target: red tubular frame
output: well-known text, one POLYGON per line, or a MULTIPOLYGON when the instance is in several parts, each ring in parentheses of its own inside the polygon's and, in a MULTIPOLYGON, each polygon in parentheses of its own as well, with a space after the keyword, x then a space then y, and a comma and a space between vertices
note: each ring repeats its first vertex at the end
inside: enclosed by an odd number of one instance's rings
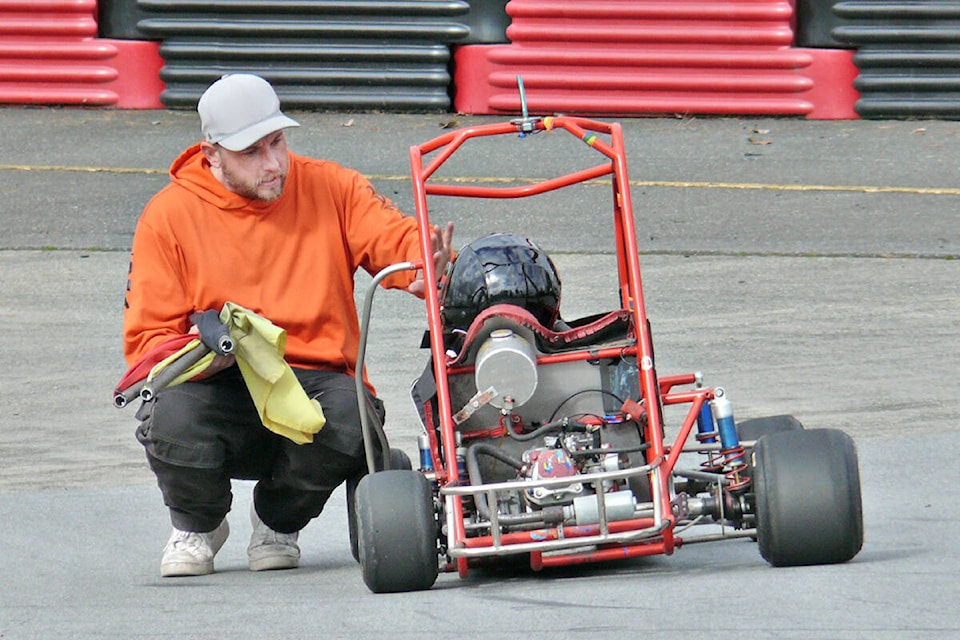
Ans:
MULTIPOLYGON (((702 404, 713 397, 712 389, 700 389, 678 394, 670 394, 672 387, 694 383, 694 374, 687 374, 658 379, 654 368, 652 343, 644 302, 624 143, 620 124, 600 122, 583 118, 559 116, 461 128, 410 149, 416 215, 421 231, 421 248, 424 256, 432 255, 427 195, 471 198, 519 198, 537 195, 608 175, 612 177, 614 225, 620 293, 624 308, 632 312, 637 341, 635 346, 616 350, 618 355, 635 355, 639 366, 639 385, 647 417, 645 439, 650 445, 646 453, 648 465, 660 465, 659 486, 655 494, 664 525, 656 536, 637 544, 619 544, 587 554, 577 553, 544 557, 537 550, 531 553, 533 566, 582 562, 635 555, 671 554, 676 544, 673 533, 673 519, 668 481, 702 404), (468 140, 482 137, 563 129, 605 157, 601 164, 562 176, 519 187, 498 187, 456 184, 436 184, 427 182, 445 162, 468 140), (663 438, 662 404, 692 403, 674 446, 665 448, 663 438), (609 143, 600 138, 597 134, 609 135, 609 143), (437 154, 424 165, 425 157, 433 153, 437 154)), ((456 487, 459 483, 455 446, 455 428, 448 376, 466 370, 448 366, 442 335, 438 291, 433 287, 427 287, 426 304, 437 391, 441 441, 444 445, 444 458, 435 473, 440 486, 456 487)), ((463 515, 462 495, 452 495, 453 514, 448 514, 450 548, 478 547, 488 543, 489 537, 467 538, 463 515)), ((507 540, 519 543, 532 543, 544 539, 542 531, 504 534, 507 540)), ((425 282, 436 282, 439 277, 431 260, 425 260, 425 282)), ((587 358, 588 354, 574 353, 548 357, 551 361, 587 358)), ((461 575, 467 575, 466 558, 457 557, 457 566, 461 575)), ((623 530, 624 523, 605 523, 604 530, 623 530)))

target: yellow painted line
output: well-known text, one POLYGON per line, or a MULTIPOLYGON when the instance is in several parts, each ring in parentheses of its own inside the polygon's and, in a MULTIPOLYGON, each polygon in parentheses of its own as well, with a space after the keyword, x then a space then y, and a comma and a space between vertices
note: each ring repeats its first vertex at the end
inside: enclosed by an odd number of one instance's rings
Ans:
POLYGON ((106 167, 63 166, 51 165, 38 166, 34 165, 13 165, 1 164, 0 170, 19 171, 77 172, 86 173, 106 173, 129 174, 145 174, 149 175, 158 174, 168 174, 168 169, 136 168, 106 167))
MULTIPOLYGON (((703 189, 754 190, 816 192, 900 193, 905 194, 940 195, 960 195, 960 188, 938 187, 857 186, 853 185, 817 185, 795 184, 738 183, 679 181, 654 181, 630 180, 632 187, 653 187, 703 189)), ((481 177, 437 177, 434 181, 452 183, 499 183, 506 184, 517 183, 530 184, 542 181, 542 179, 524 178, 481 177)), ((410 180, 408 176, 396 176, 381 175, 367 177, 372 180, 410 180)), ((609 186, 612 181, 608 179, 596 179, 583 183, 609 186)))
MULTIPOLYGON (((703 182, 689 181, 655 181, 631 180, 631 187, 655 188, 751 190, 813 192, 889 193, 894 194, 937 195, 960 196, 960 188, 940 187, 915 187, 852 185, 829 185, 750 183, 703 182)), ((144 168, 68 166, 48 165, 22 165, 0 164, 0 170, 17 171, 34 171, 164 175, 168 173, 168 169, 144 168)), ((543 179, 516 177, 484 177, 466 176, 464 177, 435 177, 433 181, 449 183, 497 184, 535 184, 543 179)), ((367 174, 370 181, 409 181, 411 176, 379 174, 367 174)), ((610 179, 597 179, 584 184, 610 185, 610 179)))
POLYGON ((678 182, 658 181, 631 181, 631 186, 652 187, 723 189, 761 190, 784 191, 798 191, 802 192, 811 191, 856 192, 865 193, 892 193, 938 195, 960 195, 960 188, 922 187, 868 186, 836 185, 775 184, 753 183, 678 182))

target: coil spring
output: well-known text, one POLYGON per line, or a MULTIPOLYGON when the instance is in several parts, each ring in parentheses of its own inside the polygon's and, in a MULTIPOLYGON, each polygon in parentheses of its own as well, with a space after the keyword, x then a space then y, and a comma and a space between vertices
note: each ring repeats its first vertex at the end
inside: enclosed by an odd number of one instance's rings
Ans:
MULTIPOLYGON (((706 459, 699 466, 706 472, 717 474, 723 474, 728 481, 727 490, 735 490, 743 488, 749 485, 751 481, 749 476, 744 476, 742 472, 746 469, 745 454, 745 448, 739 445, 729 449, 706 453, 706 459)), ((699 441, 710 441, 717 433, 702 433, 696 436, 699 441)))
MULTIPOLYGON (((710 473, 720 473, 723 469, 725 465, 723 452, 706 452, 707 459, 700 464, 703 470, 710 473)), ((695 437, 701 443, 715 443, 717 440, 718 433, 715 429, 714 431, 697 433, 695 437)))
POLYGON ((720 456, 723 460, 723 467, 729 469, 723 474, 728 481, 727 491, 732 491, 743 488, 749 485, 751 481, 750 477, 742 474, 746 467, 746 463, 744 459, 745 452, 745 448, 741 446, 737 446, 720 452, 720 456))

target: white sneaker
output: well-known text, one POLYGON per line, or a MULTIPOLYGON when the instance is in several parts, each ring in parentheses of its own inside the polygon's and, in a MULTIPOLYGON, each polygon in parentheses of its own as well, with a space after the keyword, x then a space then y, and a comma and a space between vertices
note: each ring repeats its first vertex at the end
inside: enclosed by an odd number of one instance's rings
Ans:
POLYGON ((161 577, 188 576, 196 576, 214 573, 214 557, 223 545, 229 534, 229 525, 225 518, 217 528, 210 532, 202 533, 182 531, 174 528, 172 533, 165 547, 161 564, 161 577))
POLYGON ((263 523, 257 514, 253 504, 251 504, 250 516, 253 530, 248 548, 249 567, 251 571, 257 571, 298 568, 300 555, 300 549, 297 542, 298 538, 298 532, 288 534, 276 532, 263 523))

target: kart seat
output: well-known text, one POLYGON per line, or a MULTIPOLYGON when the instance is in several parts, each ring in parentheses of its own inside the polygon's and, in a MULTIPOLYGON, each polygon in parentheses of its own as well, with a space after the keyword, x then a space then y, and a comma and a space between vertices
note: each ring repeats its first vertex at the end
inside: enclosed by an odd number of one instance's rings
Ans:
POLYGON ((532 334, 536 348, 540 353, 549 354, 598 346, 605 343, 633 338, 632 315, 629 310, 621 309, 577 320, 560 331, 544 327, 527 309, 511 304, 492 305, 480 313, 471 325, 463 341, 463 347, 447 364, 454 365, 465 364, 471 359, 474 351, 471 347, 497 329, 522 327, 532 334))

